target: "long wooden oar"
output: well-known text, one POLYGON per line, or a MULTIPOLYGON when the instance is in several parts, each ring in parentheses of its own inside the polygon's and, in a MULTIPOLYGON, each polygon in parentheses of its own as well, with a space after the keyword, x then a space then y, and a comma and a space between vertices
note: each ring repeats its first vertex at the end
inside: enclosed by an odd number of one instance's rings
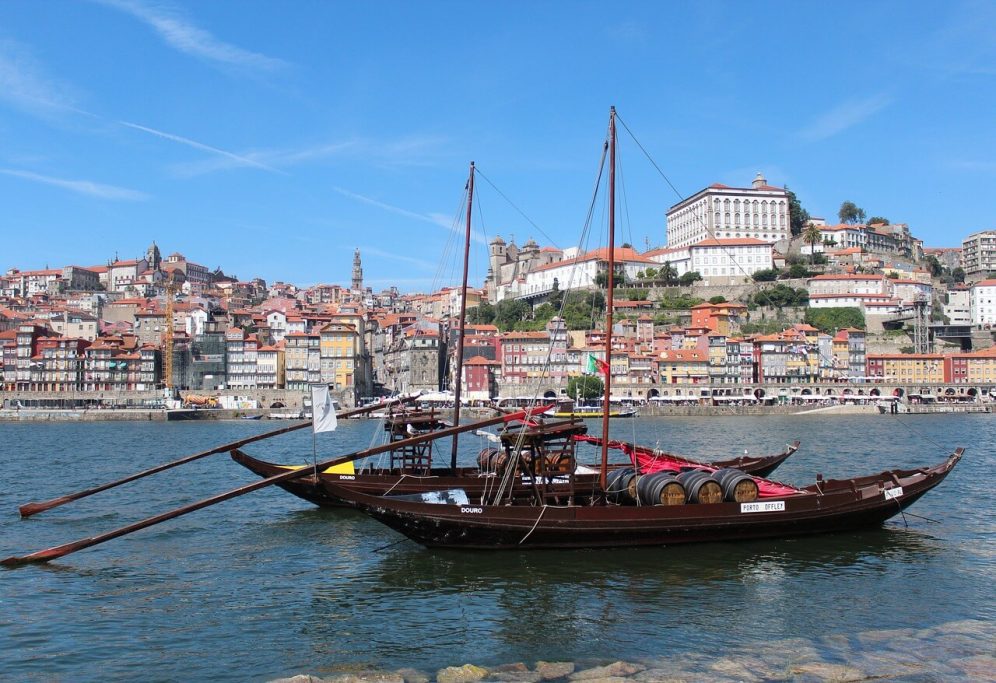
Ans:
POLYGON ((545 406, 534 411, 524 410, 520 412, 449 428, 359 451, 317 464, 315 468, 307 467, 282 473, 149 518, 106 533, 75 541, 18 557, 10 557, 0 561, 0 565, 14 567, 26 564, 46 562, 69 554, 183 515, 268 486, 300 478, 331 467, 398 448, 409 446, 504 422, 523 419, 532 414, 540 414, 553 406, 545 406))
MULTIPOLYGON (((18 509, 22 519, 30 516, 147 476, 218 453, 297 430, 309 427, 312 423, 307 421, 223 445, 139 472, 120 479, 91 488, 42 502, 33 502, 22 505, 18 509)), ((347 418, 382 408, 389 405, 414 401, 416 396, 407 396, 381 403, 373 404, 341 413, 337 417, 347 418)))

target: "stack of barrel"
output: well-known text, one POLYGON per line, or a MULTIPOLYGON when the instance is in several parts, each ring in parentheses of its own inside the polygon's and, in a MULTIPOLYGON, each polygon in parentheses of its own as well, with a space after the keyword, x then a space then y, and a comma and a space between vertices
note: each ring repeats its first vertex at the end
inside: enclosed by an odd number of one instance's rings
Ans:
POLYGON ((618 504, 664 505, 679 505, 689 503, 752 502, 758 498, 759 491, 757 483, 752 477, 735 468, 726 468, 711 472, 705 469, 691 469, 675 474, 660 472, 639 476, 633 468, 620 468, 610 472, 607 477, 606 497, 611 502, 618 504))

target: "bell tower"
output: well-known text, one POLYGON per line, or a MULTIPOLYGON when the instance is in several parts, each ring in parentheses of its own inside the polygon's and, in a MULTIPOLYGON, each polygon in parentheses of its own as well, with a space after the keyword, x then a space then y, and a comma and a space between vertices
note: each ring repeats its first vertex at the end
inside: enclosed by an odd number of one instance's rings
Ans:
POLYGON ((354 291, 363 291, 363 274, 359 249, 357 248, 354 253, 352 271, 352 278, 351 289, 354 291))

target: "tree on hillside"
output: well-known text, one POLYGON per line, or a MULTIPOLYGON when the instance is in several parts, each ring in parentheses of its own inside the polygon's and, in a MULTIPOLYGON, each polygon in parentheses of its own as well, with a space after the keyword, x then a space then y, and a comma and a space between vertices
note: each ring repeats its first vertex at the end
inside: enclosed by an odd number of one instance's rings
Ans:
POLYGON ((495 308, 489 302, 483 302, 473 308, 469 308, 467 312, 467 323, 477 325, 487 325, 493 323, 495 318, 495 308))
POLYGON ((805 322, 827 333, 833 333, 840 329, 849 328, 865 329, 865 318, 860 309, 855 307, 831 307, 827 308, 807 308, 805 316, 805 322))
POLYGON ((944 267, 937 258, 937 257, 933 255, 926 256, 925 262, 930 272, 932 277, 940 277, 944 271, 944 267))
POLYGON ((757 282, 765 282, 777 280, 781 271, 775 267, 771 269, 764 269, 756 271, 752 276, 753 280, 757 282))
POLYGON ((854 224, 863 223, 866 215, 863 209, 859 207, 851 201, 844 201, 841 206, 838 212, 838 216, 841 223, 850 224, 854 224))
POLYGON ((568 380, 567 389, 567 396, 582 400, 588 400, 601 397, 604 393, 604 383, 598 376, 583 375, 582 376, 572 377, 568 380))
POLYGON ((815 254, 816 256, 815 246, 822 242, 822 233, 817 225, 810 223, 805 228, 802 236, 804 241, 810 245, 811 249, 811 259, 815 264, 815 254))
POLYGON ((664 262, 658 271, 658 277, 663 280, 666 286, 670 286, 674 284, 678 277, 676 268, 668 262, 664 262))
MULTIPOLYGON (((606 271, 601 271, 595 274, 594 283, 601 288, 607 288, 608 280, 608 276, 606 271)), ((624 280, 623 276, 619 273, 614 273, 613 286, 617 287, 623 284, 624 280)))
POLYGON ((810 219, 810 214, 802 206, 794 192, 785 186, 789 201, 790 229, 792 237, 801 234, 810 219))
POLYGON ((878 216, 873 216, 867 220, 868 225, 875 224, 889 225, 890 223, 889 219, 884 217, 878 216))
POLYGON ((531 307, 524 301, 513 299, 506 299, 497 303, 495 307, 495 316, 494 323, 501 331, 509 331, 515 329, 516 324, 524 321, 529 318, 532 312, 531 307))
POLYGON ((690 271, 685 273, 678 278, 678 283, 682 286, 686 287, 697 281, 701 281, 703 279, 700 273, 696 271, 690 271))
POLYGON ((605 306, 605 296, 600 292, 573 291, 566 295, 562 310, 562 315, 569 330, 593 329, 594 320, 599 320, 603 317, 605 306))
POLYGON ((809 295, 807 290, 803 288, 795 289, 781 282, 772 287, 758 291, 748 300, 749 304, 762 307, 772 307, 776 308, 804 306, 808 304, 809 295))
POLYGON ((798 279, 810 277, 812 273, 808 270, 804 264, 797 263, 790 266, 786 272, 781 277, 789 279, 798 279))

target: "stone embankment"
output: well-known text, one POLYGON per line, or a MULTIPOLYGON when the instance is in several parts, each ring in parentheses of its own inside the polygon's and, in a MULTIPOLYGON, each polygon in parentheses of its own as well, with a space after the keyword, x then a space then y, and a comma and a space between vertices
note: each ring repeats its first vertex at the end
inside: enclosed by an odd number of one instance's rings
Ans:
POLYGON ((151 421, 160 422, 186 420, 222 420, 239 419, 245 416, 262 415, 265 419, 267 410, 235 410, 213 409, 196 410, 190 409, 173 410, 155 409, 83 409, 73 410, 51 409, 0 409, 0 422, 92 422, 115 421, 151 421))
POLYGON ((992 645, 996 640, 996 623, 971 618, 924 629, 902 628, 823 636, 816 640, 797 638, 729 646, 720 654, 688 652, 630 662, 538 662, 531 666, 521 662, 489 667, 467 664, 428 672, 407 668, 384 672, 343 666, 321 675, 304 674, 275 680, 270 683, 537 683, 687 683, 706 681, 717 683, 783 681, 799 681, 809 683, 865 681, 874 680, 996 682, 996 659, 992 645))

